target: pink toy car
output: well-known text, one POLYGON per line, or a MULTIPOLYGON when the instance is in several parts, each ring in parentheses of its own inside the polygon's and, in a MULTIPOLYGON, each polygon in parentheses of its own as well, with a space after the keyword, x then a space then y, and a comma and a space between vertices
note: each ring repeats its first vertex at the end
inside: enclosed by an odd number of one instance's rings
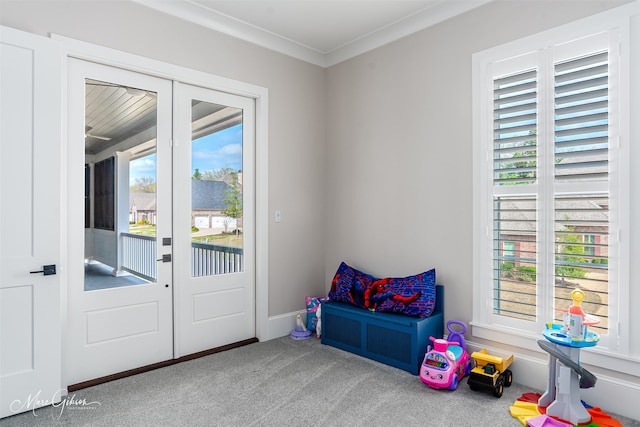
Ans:
POLYGON ((471 372, 471 362, 470 357, 466 350, 464 339, 462 336, 466 327, 462 322, 454 321, 450 321, 446 326, 450 329, 450 323, 462 324, 464 328, 462 333, 448 334, 452 341, 430 337, 434 345, 433 349, 428 348, 423 361, 420 371, 420 380, 432 388, 437 389, 443 389, 456 390, 460 380, 471 372))

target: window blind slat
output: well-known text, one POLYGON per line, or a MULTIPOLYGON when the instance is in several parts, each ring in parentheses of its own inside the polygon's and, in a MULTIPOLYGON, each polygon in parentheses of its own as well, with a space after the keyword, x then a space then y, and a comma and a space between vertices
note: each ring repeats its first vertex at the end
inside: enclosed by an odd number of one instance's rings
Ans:
POLYGON ((521 93, 521 92, 534 93, 537 88, 537 84, 535 80, 533 81, 524 81, 520 83, 508 86, 504 86, 500 85, 494 89, 494 99, 498 99, 515 95, 521 93))
POLYGON ((561 86, 556 86, 555 91, 557 95, 580 91, 594 90, 607 85, 608 81, 608 77, 604 76, 605 77, 601 77, 583 81, 579 81, 561 86))
POLYGON ((608 97, 608 88, 602 88, 600 89, 594 90, 587 92, 580 92, 573 94, 560 97, 556 97, 555 102, 556 106, 564 106, 568 104, 573 105, 582 101, 589 100, 593 102, 604 99, 608 97))
POLYGON ((582 79, 593 79, 599 76, 606 75, 608 68, 607 64, 598 65, 587 68, 580 69, 576 69, 575 67, 575 63, 567 63, 574 65, 574 67, 570 68, 572 71, 563 74, 558 72, 558 67, 556 67, 556 72, 558 73, 556 76, 556 83, 562 83, 575 80, 582 79))
POLYGON ((514 159, 518 161, 523 161, 527 162, 528 161, 530 162, 535 161, 536 157, 537 156, 533 155, 531 156, 526 156, 514 158, 514 157, 495 158, 494 161, 494 165, 499 165, 502 167, 496 167, 496 169, 498 169, 503 172, 505 168, 501 166, 507 163, 513 163, 514 159))
MULTIPOLYGON (((510 115, 503 118, 497 119, 494 120, 494 129, 506 131, 512 129, 512 127, 503 127, 511 124, 520 123, 522 122, 533 121, 535 125, 535 120, 537 116, 535 112, 534 113, 514 115, 510 115)), ((527 124, 527 126, 531 127, 531 124, 527 124)), ((502 110, 500 110, 501 115, 502 114, 502 110)))
POLYGON ((537 93, 533 92, 529 92, 531 93, 514 94, 508 97, 503 97, 494 99, 493 104, 495 109, 502 108, 510 108, 503 106, 511 104, 522 105, 535 103, 537 98, 537 93))
POLYGON ((608 100, 596 100, 592 97, 586 98, 592 102, 589 102, 577 104, 575 103, 582 100, 572 102, 570 106, 557 107, 555 111, 558 117, 562 117, 571 114, 585 112, 599 112, 599 110, 606 110, 608 107, 608 100))
POLYGON ((509 114, 524 113, 531 111, 535 111, 536 106, 535 97, 530 99, 531 102, 522 103, 518 105, 508 107, 498 106, 494 106, 499 108, 501 114, 505 115, 509 114))
MULTIPOLYGON (((528 134, 524 135, 520 135, 511 137, 502 137, 499 139, 494 139, 494 147, 498 148, 502 146, 513 146, 520 142, 528 142, 537 139, 535 135, 528 134)), ((535 150, 535 144, 527 146, 529 149, 534 148, 535 150)), ((520 147, 521 145, 517 146, 520 147)))
POLYGON ((608 125, 604 124, 605 125, 584 126, 577 128, 555 131, 556 138, 562 138, 574 135, 588 135, 596 133, 604 132, 608 132, 608 125))
POLYGON ((578 58, 572 59, 567 61, 559 62, 554 65, 556 73, 562 73, 572 69, 580 68, 607 61, 608 57, 608 51, 601 51, 603 52, 596 53, 578 58))
POLYGON ((524 125, 508 127, 504 128, 494 128, 494 137, 501 135, 509 135, 509 134, 526 132, 532 135, 536 130, 536 123, 531 123, 533 124, 528 124, 524 125))
POLYGON ((602 113, 597 113, 581 115, 574 115, 571 117, 560 119, 556 119, 555 123, 557 127, 562 127, 574 124, 584 124, 592 122, 604 121, 608 120, 608 112, 602 113))
POLYGON ((537 76, 537 72, 534 68, 534 70, 525 71, 510 75, 502 77, 496 78, 494 80, 495 85, 500 86, 505 86, 515 82, 533 79, 537 76))
MULTIPOLYGON (((565 160, 575 158, 581 158, 587 156, 595 158, 607 158, 608 152, 607 148, 595 148, 591 149, 587 149, 579 151, 570 151, 556 152, 555 159, 556 157, 556 161, 565 160)), ((559 163, 557 167, 563 167, 564 165, 559 163)), ((594 147, 594 145, 586 146, 587 147, 594 147)))
POLYGON ((592 146, 602 146, 608 144, 608 136, 603 136, 601 137, 596 137, 584 138, 573 140, 560 141, 556 141, 555 145, 556 147, 556 156, 558 156, 565 153, 569 147, 592 146))

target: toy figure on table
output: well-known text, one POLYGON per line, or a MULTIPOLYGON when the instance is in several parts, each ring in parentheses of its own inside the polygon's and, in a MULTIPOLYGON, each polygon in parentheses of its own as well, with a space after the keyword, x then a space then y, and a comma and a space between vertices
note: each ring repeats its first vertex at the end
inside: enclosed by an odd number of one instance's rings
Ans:
POLYGON ((622 425, 598 408, 591 408, 580 400, 580 389, 594 387, 597 379, 593 374, 580 365, 580 348, 597 346, 600 336, 588 328, 599 323, 599 319, 584 312, 581 306, 586 294, 580 289, 574 289, 571 294, 573 305, 567 309, 555 309, 564 313, 562 324, 548 322, 543 333, 546 340, 537 340, 540 348, 549 353, 549 373, 547 391, 535 400, 525 394, 510 409, 512 415, 520 420, 523 424, 531 426, 550 425, 551 420, 564 421, 570 425, 586 424, 607 417, 608 425, 622 425))

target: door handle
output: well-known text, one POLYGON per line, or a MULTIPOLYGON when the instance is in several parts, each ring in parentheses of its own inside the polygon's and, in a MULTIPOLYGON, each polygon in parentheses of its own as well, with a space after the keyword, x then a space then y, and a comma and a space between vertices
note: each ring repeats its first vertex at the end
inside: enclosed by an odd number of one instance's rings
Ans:
POLYGON ((55 275, 56 273, 56 265, 43 265, 43 270, 35 271, 30 271, 30 275, 31 274, 43 273, 44 276, 51 275, 55 275))
POLYGON ((164 254, 163 253, 162 258, 158 259, 157 261, 167 262, 171 262, 172 261, 172 257, 171 254, 164 254))

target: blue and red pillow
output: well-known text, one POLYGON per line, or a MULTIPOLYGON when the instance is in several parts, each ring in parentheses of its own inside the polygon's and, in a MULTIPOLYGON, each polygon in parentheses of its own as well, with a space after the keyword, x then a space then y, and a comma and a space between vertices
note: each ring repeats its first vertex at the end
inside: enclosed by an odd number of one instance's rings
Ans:
POLYGON ((387 278, 379 279, 371 275, 358 270, 342 262, 339 267, 334 277, 329 294, 329 299, 348 303, 373 311, 398 313, 418 317, 429 317, 434 310, 436 294, 435 286, 436 274, 434 269, 415 275, 399 278, 387 278))

